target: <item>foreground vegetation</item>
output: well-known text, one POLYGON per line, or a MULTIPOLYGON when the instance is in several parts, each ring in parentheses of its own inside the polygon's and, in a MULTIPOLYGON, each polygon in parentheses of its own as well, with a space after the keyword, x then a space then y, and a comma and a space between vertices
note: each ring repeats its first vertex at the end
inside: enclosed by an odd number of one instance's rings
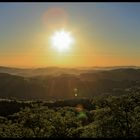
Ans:
POLYGON ((90 99, 80 99, 71 100, 71 102, 65 101, 57 102, 49 104, 44 101, 29 102, 14 100, 16 101, 6 100, 0 101, 0 108, 1 106, 0 115, 0 137, 20 138, 37 137, 47 137, 45 138, 54 137, 90 137, 94 138, 103 137, 107 138, 112 137, 140 137, 140 93, 129 93, 129 94, 116 97, 117 96, 101 96, 90 99))

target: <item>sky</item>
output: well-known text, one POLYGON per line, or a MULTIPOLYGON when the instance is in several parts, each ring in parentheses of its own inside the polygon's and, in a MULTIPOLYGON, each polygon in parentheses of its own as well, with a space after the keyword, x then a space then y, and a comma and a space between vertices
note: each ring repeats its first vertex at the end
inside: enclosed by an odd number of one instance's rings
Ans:
POLYGON ((62 2, 44 3, 32 3, 12 3, 8 3, 0 3, 0 65, 4 66, 25 67, 46 67, 50 66, 75 67, 108 66, 124 66, 131 65, 140 66, 140 3, 96 3, 98 2, 92 3, 81 3, 83 2, 75 3, 62 2), (50 42, 50 38, 55 31, 59 31, 61 29, 66 29, 64 30, 70 32, 75 41, 73 45, 70 46, 70 50, 62 52, 59 52, 56 47, 55 49, 50 42))

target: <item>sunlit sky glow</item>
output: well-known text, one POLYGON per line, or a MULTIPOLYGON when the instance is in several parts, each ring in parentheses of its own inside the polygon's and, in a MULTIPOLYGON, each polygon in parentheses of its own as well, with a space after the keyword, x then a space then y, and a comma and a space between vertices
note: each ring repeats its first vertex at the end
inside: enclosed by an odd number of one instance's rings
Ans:
POLYGON ((135 65, 140 65, 140 3, 0 3, 0 65, 8 66, 25 67, 39 67, 54 66, 75 67, 79 67, 102 66, 135 65), (70 33, 75 41, 74 44, 69 45, 69 50, 63 52, 55 50, 50 41, 49 42, 50 38, 53 34, 62 29, 63 29, 70 33))
POLYGON ((59 30, 55 32, 54 31, 54 35, 53 33, 50 39, 51 42, 53 47, 61 52, 62 52, 69 49, 71 46, 71 45, 74 41, 74 40, 71 35, 70 32, 64 30, 64 29, 60 29, 62 30, 59 30))

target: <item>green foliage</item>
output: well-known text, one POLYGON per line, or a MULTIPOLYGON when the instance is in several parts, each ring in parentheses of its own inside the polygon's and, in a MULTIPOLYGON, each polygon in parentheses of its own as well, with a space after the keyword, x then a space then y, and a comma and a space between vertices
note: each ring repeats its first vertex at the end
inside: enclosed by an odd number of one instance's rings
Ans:
MULTIPOLYGON (((93 110, 88 110, 85 108, 81 112, 77 112, 76 108, 68 106, 63 107, 49 108, 42 102, 35 102, 37 103, 29 102, 30 105, 25 107, 21 109, 15 113, 4 117, 0 115, 0 137, 3 138, 45 138, 56 137, 54 138, 63 137, 79 137, 83 138, 87 137, 96 138, 101 137, 105 138, 128 137, 140 137, 140 93, 136 92, 137 93, 133 93, 117 97, 115 96, 107 96, 90 99, 95 109, 93 110)), ((10 102, 11 104, 14 102, 10 102)))
POLYGON ((96 124, 97 128, 97 136, 100 137, 130 137, 139 136, 140 134, 139 128, 140 111, 139 113, 140 105, 139 107, 140 101, 139 94, 134 94, 130 95, 126 95, 118 97, 109 96, 101 101, 101 99, 94 114, 95 116, 94 121, 96 124))

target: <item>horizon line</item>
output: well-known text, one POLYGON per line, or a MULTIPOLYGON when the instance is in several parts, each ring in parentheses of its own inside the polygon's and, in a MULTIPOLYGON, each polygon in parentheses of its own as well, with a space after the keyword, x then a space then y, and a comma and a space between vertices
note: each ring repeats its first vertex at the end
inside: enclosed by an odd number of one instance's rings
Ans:
POLYGON ((0 67, 11 68, 27 69, 31 69, 42 68, 104 68, 108 67, 106 68, 117 67, 140 67, 140 65, 112 65, 100 66, 94 65, 96 66, 12 66, 4 65, 0 65, 0 67))

